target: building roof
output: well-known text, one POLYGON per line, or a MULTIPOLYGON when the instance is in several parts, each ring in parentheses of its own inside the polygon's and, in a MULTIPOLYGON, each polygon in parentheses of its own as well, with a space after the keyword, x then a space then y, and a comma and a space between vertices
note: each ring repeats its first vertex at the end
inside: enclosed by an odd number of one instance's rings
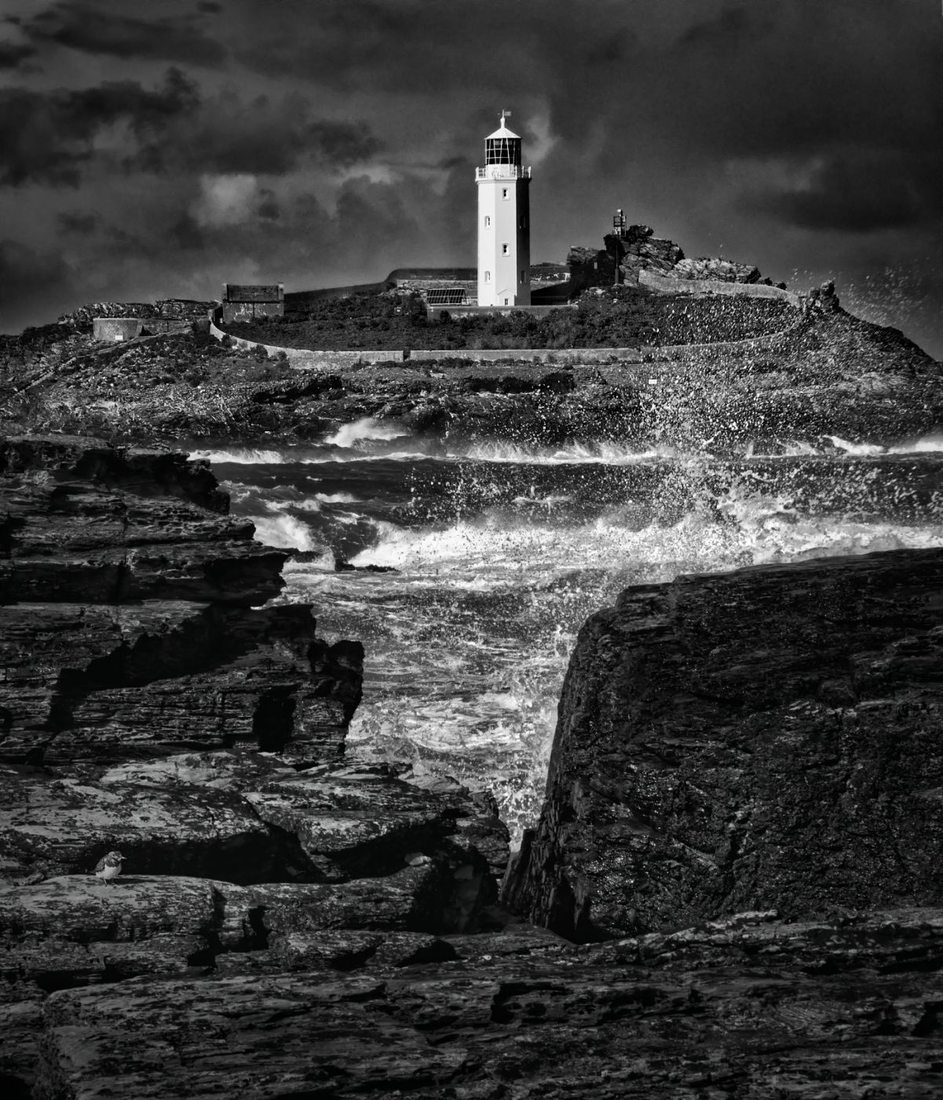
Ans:
POLYGON ((508 138, 520 140, 520 136, 509 129, 506 124, 506 117, 509 116, 510 112, 501 111, 500 124, 498 129, 487 136, 486 140, 498 139, 503 138, 508 138))

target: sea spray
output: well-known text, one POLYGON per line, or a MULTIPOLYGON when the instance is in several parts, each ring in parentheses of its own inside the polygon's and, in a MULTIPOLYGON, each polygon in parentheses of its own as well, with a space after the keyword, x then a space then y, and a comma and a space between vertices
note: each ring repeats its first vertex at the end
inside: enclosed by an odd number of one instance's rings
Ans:
POLYGON ((348 734, 349 755, 414 763, 493 790, 515 835, 534 819, 541 796, 562 679, 577 631, 590 613, 613 601, 625 585, 668 581, 678 574, 906 547, 943 546, 943 455, 935 439, 904 441, 890 452, 857 454, 823 438, 791 455, 719 458, 709 453, 687 455, 584 448, 492 450, 480 443, 473 457, 426 453, 422 439, 351 439, 351 447, 319 445, 279 452, 279 460, 219 467, 231 480, 234 513, 256 518, 259 536, 307 551, 285 569, 287 587, 279 600, 314 602, 322 635, 359 638, 366 647, 364 696, 348 734), (339 558, 355 566, 352 572, 334 572, 339 558), (391 448, 385 455, 364 453, 362 446, 391 448))

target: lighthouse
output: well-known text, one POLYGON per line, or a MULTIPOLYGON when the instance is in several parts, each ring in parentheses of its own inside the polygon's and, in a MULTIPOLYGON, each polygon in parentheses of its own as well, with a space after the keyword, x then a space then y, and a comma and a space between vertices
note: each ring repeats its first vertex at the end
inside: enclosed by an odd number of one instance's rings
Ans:
POLYGON ((501 111, 499 128, 485 138, 485 165, 476 169, 478 197, 478 306, 510 306, 530 304, 530 250, 529 187, 532 169, 522 167, 522 139, 505 124, 510 112, 501 111))

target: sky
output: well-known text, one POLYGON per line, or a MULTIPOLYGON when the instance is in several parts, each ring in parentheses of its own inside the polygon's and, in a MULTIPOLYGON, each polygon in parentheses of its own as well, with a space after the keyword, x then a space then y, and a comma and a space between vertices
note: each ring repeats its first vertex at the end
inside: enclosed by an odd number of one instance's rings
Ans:
POLYGON ((289 291, 380 279, 398 265, 475 265, 475 165, 482 163, 484 138, 507 107, 532 169, 532 260, 563 261, 570 245, 600 246, 616 208, 679 243, 688 256, 718 256, 755 265, 798 290, 834 278, 844 304, 871 320, 897 326, 943 360, 943 13, 940 0, 158 0, 0 0, 0 331, 15 332, 91 301, 220 296, 222 282, 283 282, 289 291))

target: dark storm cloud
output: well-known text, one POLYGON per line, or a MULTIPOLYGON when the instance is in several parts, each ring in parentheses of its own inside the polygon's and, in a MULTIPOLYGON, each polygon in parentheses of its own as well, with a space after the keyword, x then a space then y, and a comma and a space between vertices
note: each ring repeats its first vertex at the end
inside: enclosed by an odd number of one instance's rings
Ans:
POLYGON ((817 167, 806 184, 799 188, 773 190, 757 198, 756 207, 781 221, 811 230, 835 230, 856 233, 918 225, 943 216, 943 150, 929 150, 925 156, 903 163, 899 155, 885 155, 872 151, 833 156, 817 167))
POLYGON ((302 162, 317 162, 328 171, 344 169, 367 160, 382 147, 365 123, 359 121, 339 122, 312 117, 313 104, 305 98, 294 94, 277 99, 261 95, 246 103, 233 91, 205 103, 202 110, 178 119, 172 131, 156 134, 154 140, 142 146, 128 162, 129 166, 152 173, 192 172, 245 173, 284 175, 302 162))
POLYGON ((303 160, 319 161, 329 171, 343 170, 370 158, 382 145, 362 121, 339 122, 312 117, 312 102, 296 94, 274 100, 260 95, 247 103, 235 92, 222 93, 209 102, 203 102, 197 85, 178 70, 171 69, 161 87, 152 91, 130 81, 108 83, 86 89, 40 92, 21 87, 0 89, 0 145, 6 153, 0 165, 0 184, 22 185, 31 182, 78 187, 84 170, 97 158, 109 156, 123 172, 169 173, 200 172, 284 174, 303 160), (95 153, 94 140, 105 128, 122 120, 130 128, 122 152, 95 153))
POLYGON ((117 121, 126 121, 135 135, 144 138, 164 128, 177 116, 192 109, 198 101, 196 86, 178 70, 172 69, 167 73, 163 87, 151 91, 132 81, 110 82, 86 89, 40 92, 21 87, 0 89, 0 147, 5 151, 0 166, 0 184, 22 185, 28 181, 78 187, 82 166, 92 158, 94 138, 103 128, 117 121))
POLYGON ((64 211, 57 216, 57 227, 60 233, 84 237, 92 235, 100 227, 102 220, 101 215, 94 212, 72 211, 64 211))
POLYGON ((741 6, 731 6, 726 8, 715 17, 695 24, 682 33, 678 43, 683 47, 713 46, 725 50, 738 47, 745 41, 759 37, 768 31, 773 24, 773 11, 755 3, 751 7, 741 6))
POLYGON ((94 137, 105 127, 119 120, 126 121, 136 136, 143 138, 166 127, 173 118, 192 109, 198 101, 196 87, 179 70, 170 69, 161 88, 149 91, 133 81, 110 82, 86 89, 39 92, 22 87, 0 89, 0 147, 5 151, 0 166, 0 184, 22 185, 28 181, 78 187, 82 166, 92 158, 94 137))
POLYGON ((68 301, 75 273, 56 251, 34 249, 20 242, 6 239, 0 241, 0 331, 9 332, 21 326, 10 321, 28 311, 35 313, 36 306, 47 306, 57 311, 60 303, 68 301))
POLYGON ((85 3, 61 2, 22 24, 23 30, 37 43, 52 43, 88 53, 110 55, 117 57, 162 60, 213 67, 222 65, 228 53, 219 42, 207 36, 196 23, 196 17, 142 19, 105 10, 99 6, 85 3))
POLYGON ((34 56, 37 52, 34 46, 27 43, 19 43, 0 41, 0 69, 15 69, 25 60, 34 56))

